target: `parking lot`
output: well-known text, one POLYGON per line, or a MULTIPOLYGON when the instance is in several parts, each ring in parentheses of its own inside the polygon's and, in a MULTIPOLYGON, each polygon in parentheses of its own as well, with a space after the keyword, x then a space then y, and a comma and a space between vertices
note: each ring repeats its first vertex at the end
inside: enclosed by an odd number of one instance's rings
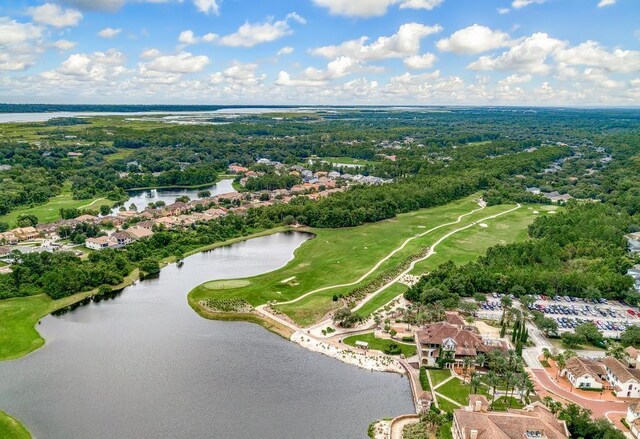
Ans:
MULTIPOLYGON (((619 338, 621 333, 629 326, 636 324, 640 325, 640 314, 637 307, 631 307, 626 304, 615 301, 585 299, 568 296, 561 296, 549 297, 537 294, 535 303, 529 306, 529 309, 539 311, 558 322, 559 332, 571 331, 580 324, 591 321, 602 331, 604 336, 610 338, 619 338)), ((500 319, 502 312, 500 301, 501 295, 497 294, 487 295, 487 302, 482 303, 478 312, 478 317, 485 318, 500 319)), ((514 304, 519 304, 518 300, 514 300, 514 304)))

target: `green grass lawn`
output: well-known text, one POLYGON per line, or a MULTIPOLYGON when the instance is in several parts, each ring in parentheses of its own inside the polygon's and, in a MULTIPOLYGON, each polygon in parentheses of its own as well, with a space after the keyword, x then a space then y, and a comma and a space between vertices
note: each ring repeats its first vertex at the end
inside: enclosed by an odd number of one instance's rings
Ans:
POLYGON ((435 387, 450 377, 451 377, 451 371, 447 369, 437 370, 439 369, 429 369, 427 372, 429 373, 431 380, 433 386, 435 387))
POLYGON ((492 404, 492 409, 496 411, 505 411, 509 408, 519 409, 524 407, 524 404, 520 403, 519 399, 512 397, 502 396, 498 398, 492 404), (511 400, 511 404, 509 407, 509 400, 511 400))
POLYGON ((82 200, 74 200, 71 193, 70 184, 65 183, 61 194, 52 198, 45 204, 32 207, 25 207, 16 209, 7 214, 0 217, 0 221, 9 223, 13 227, 17 227, 16 221, 19 215, 33 214, 37 216, 40 223, 46 223, 53 222, 60 219, 59 212, 59 208, 90 208, 95 210, 99 210, 100 205, 105 204, 111 206, 115 201, 100 197, 82 200))
POLYGON ((454 404, 449 401, 442 398, 440 398, 436 395, 438 399, 438 405, 441 410, 445 412, 452 413, 452 412, 460 407, 454 404))
POLYGON ((16 419, 5 413, 0 410, 0 438, 13 439, 30 439, 31 436, 27 429, 16 419))
POLYGON ((8 265, 6 262, 0 261, 0 267, 4 267, 8 265))
MULTIPOLYGON (((436 389, 435 391, 455 401, 464 406, 468 404, 468 399, 470 392, 471 386, 468 384, 464 384, 459 378, 454 378, 436 389)), ((477 392, 480 394, 488 395, 488 393, 484 388, 480 387, 477 392)))
POLYGON ((332 163, 337 164, 359 165, 363 166, 376 164, 376 161, 369 160, 363 159, 359 159, 348 157, 323 157, 319 159, 332 163))
POLYGON ((364 317, 368 316, 391 301, 398 296, 404 293, 409 288, 405 285, 400 283, 396 283, 379 293, 364 304, 361 308, 357 310, 358 314, 364 317))
MULTIPOLYGON (((523 241, 528 238, 527 227, 539 216, 543 215, 552 210, 559 210, 559 206, 547 205, 537 205, 533 206, 523 205, 520 209, 496 218, 481 222, 488 227, 478 225, 456 233, 439 245, 434 255, 428 259, 417 264, 411 274, 417 275, 429 272, 436 268, 441 264, 451 260, 457 264, 462 264, 476 260, 480 256, 485 254, 488 248, 495 245, 523 241), (533 214, 536 210, 539 214, 533 214)), ((486 214, 481 217, 490 216, 486 214)))
MULTIPOLYGON (((394 268, 401 264, 406 257, 415 254, 428 247, 449 232, 485 216, 507 210, 510 206, 494 206, 465 217, 460 223, 445 226, 411 242, 403 249, 384 262, 375 272, 359 283, 351 286, 334 288, 320 292, 294 303, 280 306, 278 308, 296 322, 304 326, 310 325, 321 319, 335 304, 330 303, 333 295, 347 294, 357 287, 365 285, 378 275, 386 270, 394 268), (325 298, 323 300, 319 299, 319 295, 325 298), (323 302, 325 306, 317 306, 323 302)), ((423 232, 441 224, 445 224, 455 220, 458 214, 443 218, 437 221, 435 217, 442 213, 443 207, 427 210, 433 214, 433 218, 426 218, 421 226, 423 232)), ((393 293, 388 293, 384 291, 379 294, 382 295, 381 305, 387 302, 384 298, 394 298, 393 293)), ((399 238, 396 245, 387 248, 386 255, 404 241, 399 238)), ((370 261, 369 269, 386 254, 384 253, 379 259, 370 261)), ((399 222, 406 221, 406 217, 398 216, 399 222)), ((357 280, 357 276, 352 276, 351 281, 357 280)), ((403 237, 415 236, 416 233, 403 237)), ((368 246, 367 251, 371 250, 368 246)))
POLYGON ((376 338, 373 333, 368 333, 366 334, 358 335, 345 338, 343 341, 347 345, 355 347, 356 341, 361 341, 369 343, 369 349, 383 351, 393 343, 397 344, 400 348, 403 355, 407 358, 416 354, 417 350, 415 344, 407 344, 392 340, 376 338))
MULTIPOLYGON (((460 214, 468 212, 477 206, 470 197, 447 205, 400 215, 395 218, 354 228, 330 229, 311 229, 316 236, 296 250, 294 259, 284 267, 269 273, 247 279, 251 283, 246 287, 212 291, 197 286, 190 294, 197 299, 240 297, 255 306, 274 300, 282 302, 296 298, 305 293, 322 287, 353 282, 372 268, 405 240, 435 226, 455 220, 460 214)), ((336 288, 312 295, 307 299, 279 308, 295 321, 303 325, 312 324, 337 306, 331 299, 333 295, 350 291, 359 285, 336 288)), ((398 265, 407 257, 419 251, 431 242, 434 236, 428 235, 413 241, 383 264, 362 283, 365 283, 380 273, 398 265)))
POLYGON ((438 439, 453 439, 452 426, 452 422, 447 422, 443 424, 439 427, 438 433, 438 439))

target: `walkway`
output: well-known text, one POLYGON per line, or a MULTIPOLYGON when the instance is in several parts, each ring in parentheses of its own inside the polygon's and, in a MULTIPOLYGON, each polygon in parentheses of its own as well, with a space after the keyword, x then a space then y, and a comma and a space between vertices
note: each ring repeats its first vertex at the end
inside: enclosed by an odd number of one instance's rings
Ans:
POLYGON ((606 417, 617 414, 624 416, 627 411, 627 404, 623 402, 606 401, 582 397, 563 388, 556 383, 554 379, 550 377, 545 369, 530 369, 531 374, 534 379, 537 393, 540 393, 541 390, 571 402, 575 403, 592 411, 594 417, 606 417))

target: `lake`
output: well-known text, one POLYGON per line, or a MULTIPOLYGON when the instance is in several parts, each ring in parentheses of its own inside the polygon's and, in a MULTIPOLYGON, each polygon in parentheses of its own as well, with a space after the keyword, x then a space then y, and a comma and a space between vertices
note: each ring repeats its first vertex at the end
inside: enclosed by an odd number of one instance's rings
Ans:
POLYGON ((243 242, 187 257, 182 268, 170 264, 157 278, 138 282, 113 299, 88 304, 58 317, 47 316, 38 327, 46 342, 43 348, 19 360, 0 363, 0 408, 21 420, 35 437, 60 439, 165 438, 233 438, 290 439, 309 438, 366 438, 367 424, 376 419, 414 411, 408 379, 396 374, 365 371, 320 354, 308 351, 254 324, 212 321, 201 318, 188 306, 186 296, 193 287, 207 280, 251 276, 274 270, 291 259, 296 248, 310 237, 306 233, 280 233, 243 242))
MULTIPOLYGON (((168 205, 174 203, 176 198, 187 195, 192 200, 200 199, 197 194, 202 191, 207 190, 211 192, 211 196, 233 192, 238 192, 232 187, 233 179, 224 179, 213 185, 194 189, 155 189, 140 191, 128 191, 130 197, 123 205, 128 209, 131 204, 135 204, 139 211, 144 210, 150 202, 164 201, 168 205)), ((112 210, 114 214, 119 212, 119 207, 112 210)))

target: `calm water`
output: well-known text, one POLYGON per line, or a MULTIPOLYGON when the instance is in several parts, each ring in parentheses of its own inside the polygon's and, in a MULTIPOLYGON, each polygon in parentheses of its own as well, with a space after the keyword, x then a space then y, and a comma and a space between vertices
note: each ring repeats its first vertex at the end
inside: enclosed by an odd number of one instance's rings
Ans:
POLYGON ((190 289, 206 280, 249 276, 273 270, 290 260, 294 250, 309 237, 305 234, 290 233, 263 237, 187 258, 182 269, 172 265, 164 269, 159 278, 141 282, 125 289, 118 298, 88 305, 58 317, 46 317, 38 328, 47 341, 43 348, 20 360, 0 363, 0 408, 21 419, 37 438, 83 439, 164 438, 296 438, 365 438, 367 425, 374 419, 411 412, 413 408, 408 380, 400 375, 365 371, 304 349, 253 324, 209 321, 201 318, 187 305, 186 294, 190 289))
MULTIPOLYGON (((144 210, 150 202, 164 201, 168 205, 174 203, 176 198, 186 195, 192 200, 200 199, 197 195, 200 191, 209 190, 212 196, 233 192, 238 192, 232 187, 233 179, 225 179, 212 186, 195 189, 156 189, 141 191, 129 191, 130 197, 124 204, 127 209, 133 202, 140 211, 144 210)), ((111 212, 116 213, 120 210, 118 207, 111 212)))

